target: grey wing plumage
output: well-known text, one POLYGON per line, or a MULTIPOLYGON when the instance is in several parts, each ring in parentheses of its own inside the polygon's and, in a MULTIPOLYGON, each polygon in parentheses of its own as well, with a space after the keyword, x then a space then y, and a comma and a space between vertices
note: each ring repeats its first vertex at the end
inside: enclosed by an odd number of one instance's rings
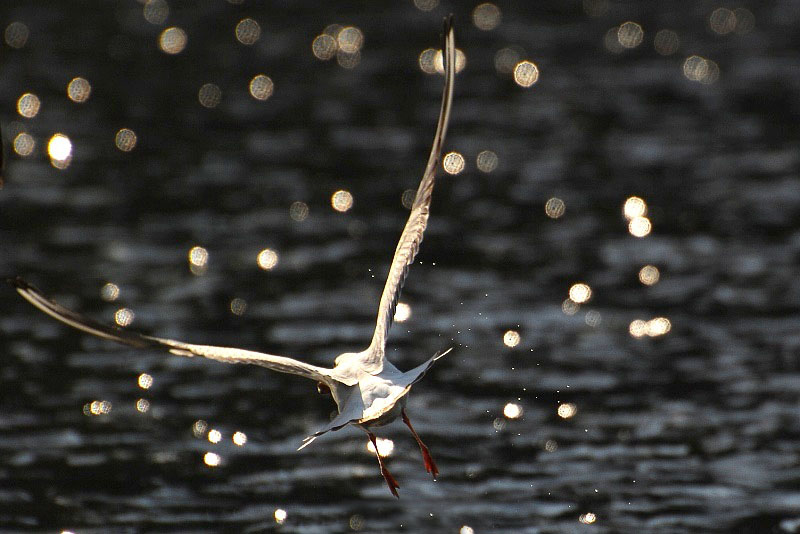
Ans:
POLYGON ((21 296, 40 310, 61 322, 79 330, 101 338, 140 348, 156 347, 166 350, 173 354, 188 357, 199 356, 227 363, 241 363, 257 365, 281 372, 303 376, 315 380, 327 380, 330 376, 330 369, 315 366, 289 358, 236 348, 192 344, 179 341, 149 336, 128 330, 104 324, 72 311, 48 299, 36 288, 20 277, 7 280, 21 296))
POLYGON ((455 39, 451 16, 445 20, 444 37, 444 56, 445 82, 438 124, 427 165, 416 194, 409 217, 396 248, 379 304, 376 328, 368 351, 371 356, 365 366, 368 372, 375 373, 381 371, 386 338, 392 323, 398 299, 409 268, 417 254, 427 224, 433 188, 451 111, 455 71, 455 39))
POLYGON ((300 450, 311 444, 316 438, 330 431, 336 431, 351 423, 359 421, 363 416, 365 408, 362 398, 361 392, 359 386, 355 386, 350 389, 347 398, 343 399, 339 407, 339 414, 324 427, 303 439, 302 445, 297 449, 300 450))

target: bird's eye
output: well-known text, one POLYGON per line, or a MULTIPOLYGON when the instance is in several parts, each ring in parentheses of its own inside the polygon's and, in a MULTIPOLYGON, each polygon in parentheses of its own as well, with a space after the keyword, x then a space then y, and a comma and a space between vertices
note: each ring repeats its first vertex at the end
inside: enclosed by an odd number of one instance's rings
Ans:
POLYGON ((317 389, 319 394, 326 395, 330 395, 331 393, 330 387, 328 385, 321 381, 320 380, 317 384, 317 389))

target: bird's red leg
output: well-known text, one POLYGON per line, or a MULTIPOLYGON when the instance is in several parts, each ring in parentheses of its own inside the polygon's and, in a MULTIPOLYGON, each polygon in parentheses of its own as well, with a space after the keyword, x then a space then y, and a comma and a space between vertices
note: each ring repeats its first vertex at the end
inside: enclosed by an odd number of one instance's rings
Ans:
POLYGON ((438 475, 438 469, 433 459, 427 446, 422 441, 412 426, 403 408, 401 412, 403 422, 407 425, 420 448, 423 458, 425 466, 427 472, 431 473, 434 478, 438 475))
POLYGON ((392 475, 384 465, 383 461, 379 453, 375 435, 371 431, 366 431, 375 449, 382 476, 383 476, 390 490, 395 497, 399 498, 399 495, 397 491, 399 485, 392 475))

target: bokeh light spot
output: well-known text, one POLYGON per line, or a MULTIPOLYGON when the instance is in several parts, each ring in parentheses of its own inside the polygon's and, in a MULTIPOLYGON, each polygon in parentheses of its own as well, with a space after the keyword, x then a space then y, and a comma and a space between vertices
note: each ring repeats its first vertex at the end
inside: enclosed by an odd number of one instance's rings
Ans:
POLYGON ((236 25, 235 32, 236 39, 242 44, 249 46, 253 45, 259 40, 261 33, 261 28, 257 21, 251 18, 244 18, 236 25))
POLYGON ((465 161, 463 156, 457 152, 450 152, 444 156, 442 164, 446 173, 453 175, 458 175, 465 169, 465 161))
POLYGON ((617 38, 620 45, 625 48, 635 48, 641 44, 644 36, 644 32, 641 26, 635 22, 628 21, 619 26, 617 33, 617 38))
POLYGON ((122 128, 115 134, 115 145, 120 151, 129 152, 133 150, 137 143, 137 136, 133 130, 126 128, 122 128))
POLYGON ((574 416, 577 412, 577 406, 573 403, 563 403, 558 406, 557 412, 558 416, 564 419, 568 419, 574 416))
POLYGON ((38 96, 32 93, 24 93, 17 101, 17 111, 23 118, 34 118, 40 111, 41 102, 38 96))
POLYGON ((663 56, 673 55, 678 50, 680 43, 677 33, 671 30, 663 29, 656 33, 654 40, 654 47, 657 53, 663 56))
POLYGON ((4 36, 6 44, 11 47, 17 49, 24 47, 28 40, 30 32, 27 26, 21 22, 16 21, 9 24, 5 29, 4 36))
POLYGON ((592 295, 592 290, 587 284, 583 283, 576 283, 571 286, 569 290, 569 297, 574 303, 581 304, 587 302, 591 299, 592 295))
POLYGON ((341 212, 345 212, 351 209, 353 205, 353 198, 352 194, 348 191, 344 190, 339 190, 334 193, 331 198, 331 204, 334 210, 341 212))
POLYGON ((206 83, 198 90, 198 100, 200 104, 209 109, 214 108, 220 103, 222 96, 222 91, 216 84, 210 83, 206 83))
POLYGON ((548 217, 555 219, 559 218, 564 215, 566 208, 564 201, 558 198, 554 197, 549 199, 545 204, 545 212, 548 217))
POLYGON ((518 346, 521 340, 521 336, 517 331, 513 330, 509 330, 504 333, 503 339, 503 343, 508 347, 512 348, 518 346))
POLYGON ((325 61, 332 59, 338 50, 337 40, 332 36, 324 33, 315 37, 312 43, 312 52, 316 58, 325 61))
MULTIPOLYGON (((394 444, 392 440, 387 438, 382 438, 378 437, 376 440, 377 445, 377 454, 382 457, 387 457, 391 455, 394 449, 394 444)), ((372 454, 376 453, 375 447, 370 440, 367 443, 367 451, 372 454)))
POLYGON ((114 316, 114 320, 117 325, 124 327, 129 326, 133 321, 135 317, 134 313, 131 309, 127 308, 121 308, 115 312, 114 316))
POLYGON ((477 156, 476 161, 477 168, 481 171, 485 173, 489 173, 493 171, 497 168, 499 160, 497 154, 490 150, 485 150, 480 152, 477 156))
POLYGON ((535 64, 527 60, 525 60, 516 64, 513 71, 514 80, 519 86, 527 88, 535 84, 539 78, 539 69, 535 64))
POLYGON ((646 217, 635 217, 630 220, 628 226, 628 230, 631 235, 641 238, 649 235, 652 229, 652 224, 650 220, 646 217))
POLYGON ((181 53, 186 47, 188 40, 186 32, 182 29, 178 27, 171 27, 162 31, 159 37, 159 48, 165 53, 172 55, 181 53))
POLYGON ((503 412, 504 416, 509 419, 516 419, 522 416, 523 412, 522 406, 516 403, 509 402, 505 406, 503 412))
POLYGON ((292 203, 289 210, 290 217, 294 220, 298 222, 302 222, 308 217, 309 213, 309 208, 307 204, 301 201, 297 201, 292 203))
POLYGON ((79 77, 74 77, 69 83, 67 87, 67 94, 71 101, 78 103, 83 103, 87 101, 91 94, 91 84, 85 78, 79 77))
POLYGON ((253 98, 264 101, 272 96, 274 89, 274 84, 271 78, 263 74, 259 74, 252 78, 249 84, 249 92, 253 98))
POLYGON ((487 31, 494 29, 500 24, 502 16, 501 11, 498 6, 492 3, 482 3, 475 7, 472 13, 472 20, 474 25, 480 30, 487 31))
POLYGON ((277 264, 279 258, 277 252, 269 248, 265 248, 258 253, 257 260, 258 267, 264 270, 270 270, 274 268, 277 264))
POLYGON ((638 279, 642 284, 650 286, 655 284, 659 281, 660 275, 658 268, 652 265, 644 265, 640 270, 638 274, 638 279))
POLYGON ((35 139, 28 133, 22 132, 15 137, 13 141, 14 152, 23 157, 26 157, 32 154, 34 149, 35 149, 36 143, 35 139))
POLYGON ((400 323, 404 322, 410 318, 411 314, 411 308, 408 304, 400 302, 397 306, 395 310, 394 321, 400 323))

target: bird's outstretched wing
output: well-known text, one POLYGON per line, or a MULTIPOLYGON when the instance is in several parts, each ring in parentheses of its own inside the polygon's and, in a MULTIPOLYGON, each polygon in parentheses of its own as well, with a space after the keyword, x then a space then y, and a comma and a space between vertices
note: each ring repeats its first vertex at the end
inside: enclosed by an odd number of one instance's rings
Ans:
POLYGON ((199 356, 227 363, 240 363, 257 365, 281 372, 298 375, 315 380, 330 381, 330 369, 315 366, 290 358, 235 348, 192 344, 179 341, 149 336, 128 330, 104 324, 72 311, 48 299, 36 288, 20 277, 7 280, 21 296, 40 310, 61 322, 82 331, 98 337, 135 347, 143 348, 154 347, 163 349, 173 354, 186 357, 199 356))
POLYGON ((455 41, 452 16, 445 19, 444 28, 444 60, 445 82, 438 124, 427 165, 416 194, 409 217, 398 243, 381 297, 378 310, 377 323, 370 346, 365 352, 369 355, 365 362, 365 369, 374 374, 382 370, 386 338, 392 323, 398 299, 409 268, 417 254, 428 219, 433 187, 449 120, 452 103, 455 72, 455 41))

